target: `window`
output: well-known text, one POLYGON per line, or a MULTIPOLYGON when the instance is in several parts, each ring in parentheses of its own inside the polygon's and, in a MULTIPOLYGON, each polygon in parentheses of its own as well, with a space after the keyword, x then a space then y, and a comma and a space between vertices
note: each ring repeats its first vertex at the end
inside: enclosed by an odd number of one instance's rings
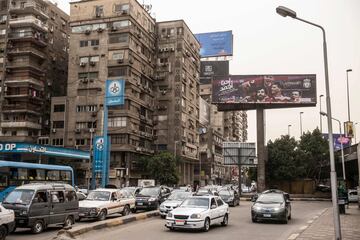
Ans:
POLYGON ((121 134, 117 135, 111 135, 111 144, 128 144, 128 140, 126 139, 128 139, 126 134, 121 134))
POLYGON ((80 63, 88 63, 89 61, 89 57, 80 57, 80 63))
POLYGON ((87 47, 89 42, 90 41, 86 40, 84 41, 80 41, 80 47, 87 47))
POLYGON ((218 206, 222 206, 223 204, 223 202, 219 197, 216 201, 218 206))
POLYGON ((35 196, 33 200, 34 203, 44 203, 48 202, 48 200, 46 192, 38 191, 35 196))
POLYGON ((65 200, 64 196, 64 192, 62 191, 51 191, 50 196, 51 194, 51 199, 52 203, 63 203, 65 200))
POLYGON ((91 40, 91 46, 98 46, 99 44, 99 39, 95 39, 97 40, 91 40))
POLYGON ((65 191, 65 196, 66 196, 65 198, 66 202, 71 202, 76 201, 77 198, 76 195, 75 191, 65 191))
POLYGON ((113 22, 113 27, 118 28, 118 29, 121 28, 127 27, 131 25, 131 22, 128 20, 122 20, 124 21, 119 21, 113 22))
POLYGON ((53 112, 65 112, 65 105, 63 104, 57 104, 59 105, 54 105, 54 109, 53 112))
POLYGON ((52 145, 55 146, 63 146, 63 139, 62 138, 60 139, 52 139, 52 145))
POLYGON ((118 43, 127 43, 128 41, 129 36, 128 33, 121 33, 119 34, 113 34, 109 36, 109 44, 118 43))
POLYGON ((130 9, 130 5, 128 4, 115 4, 114 7, 115 12, 128 11, 130 9))
POLYGON ((111 68, 108 68, 108 77, 114 77, 127 76, 127 67, 115 67, 111 68))
POLYGON ((78 79, 84 79, 86 78, 94 80, 92 79, 98 79, 98 74, 100 73, 96 72, 88 72, 84 73, 78 73, 78 79))
POLYGON ((53 121, 53 128, 56 128, 60 129, 64 128, 64 121, 53 121))
POLYGON ((177 30, 177 35, 183 35, 183 27, 178 27, 177 30))
POLYGON ((91 57, 90 58, 90 62, 99 62, 99 58, 100 60, 99 56, 93 56, 91 57))
POLYGON ((214 198, 212 198, 211 201, 211 205, 209 206, 213 207, 213 206, 217 207, 216 202, 214 198))
POLYGON ((104 10, 102 5, 97 5, 99 6, 95 6, 95 15, 96 17, 100 17, 104 15, 104 10))
POLYGON ((85 139, 76 139, 76 144, 77 146, 81 146, 85 145, 85 139))
POLYGON ((115 52, 110 52, 111 58, 111 60, 115 60, 124 59, 124 53, 126 52, 122 51, 113 51, 115 52))
POLYGON ((111 127, 126 127, 127 124, 126 123, 127 120, 126 117, 116 117, 112 118, 109 118, 108 121, 108 126, 111 127))

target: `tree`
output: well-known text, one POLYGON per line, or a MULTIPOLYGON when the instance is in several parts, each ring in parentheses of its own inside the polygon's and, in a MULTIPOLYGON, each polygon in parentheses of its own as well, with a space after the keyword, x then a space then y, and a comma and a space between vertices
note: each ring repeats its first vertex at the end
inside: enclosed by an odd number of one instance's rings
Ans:
POLYGON ((177 184, 178 180, 177 171, 177 162, 172 153, 166 152, 162 152, 150 157, 144 157, 140 159, 140 167, 143 171, 147 173, 150 178, 155 179, 158 183, 166 185, 172 185, 177 184))
POLYGON ((322 137, 322 135, 318 128, 312 132, 308 132, 302 135, 299 144, 299 150, 300 152, 302 165, 305 171, 303 177, 315 179, 320 178, 321 168, 326 165, 329 160, 329 150, 328 141, 322 137))

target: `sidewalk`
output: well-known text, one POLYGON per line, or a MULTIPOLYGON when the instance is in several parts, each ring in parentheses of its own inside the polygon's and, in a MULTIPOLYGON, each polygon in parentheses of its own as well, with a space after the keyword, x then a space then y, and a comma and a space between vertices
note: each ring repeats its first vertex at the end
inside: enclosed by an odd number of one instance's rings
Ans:
MULTIPOLYGON (((334 234, 333 215, 332 208, 329 208, 305 230, 295 239, 298 240, 330 240, 335 239, 334 234)), ((341 225, 342 237, 343 240, 360 240, 360 210, 356 204, 351 204, 349 208, 346 208, 346 215, 340 215, 341 220, 340 221, 341 225)))

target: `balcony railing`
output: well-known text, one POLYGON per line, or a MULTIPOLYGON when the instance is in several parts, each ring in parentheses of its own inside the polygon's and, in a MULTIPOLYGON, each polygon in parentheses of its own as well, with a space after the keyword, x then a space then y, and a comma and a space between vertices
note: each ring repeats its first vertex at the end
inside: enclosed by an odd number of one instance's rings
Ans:
POLYGON ((32 13, 36 12, 40 16, 45 19, 47 19, 49 18, 45 11, 44 7, 43 7, 35 2, 36 1, 31 1, 23 4, 19 5, 10 4, 9 9, 10 12, 13 13, 32 13))
POLYGON ((13 32, 9 34, 9 39, 12 40, 28 40, 29 38, 32 39, 41 46, 43 47, 47 46, 47 39, 43 34, 39 33, 34 33, 31 31, 27 31, 29 32, 13 32))
POLYGON ((48 25, 40 20, 32 16, 25 16, 27 17, 17 18, 10 19, 9 23, 11 27, 12 26, 16 25, 21 26, 31 24, 35 26, 41 30, 46 31, 48 31, 48 25))
POLYGON ((8 53, 11 54, 15 55, 26 54, 30 53, 43 59, 45 59, 46 58, 44 53, 35 48, 31 47, 21 47, 19 48, 9 48, 8 53))
POLYGON ((1 122, 1 127, 4 128, 24 128, 37 129, 41 129, 41 125, 40 124, 27 121, 16 122, 10 121, 5 121, 1 122))

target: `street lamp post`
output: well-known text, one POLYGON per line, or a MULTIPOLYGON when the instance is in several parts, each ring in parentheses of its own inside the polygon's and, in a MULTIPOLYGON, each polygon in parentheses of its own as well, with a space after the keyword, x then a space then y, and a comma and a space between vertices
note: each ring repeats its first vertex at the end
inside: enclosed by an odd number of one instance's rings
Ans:
POLYGON ((348 73, 353 71, 351 70, 353 69, 348 69, 346 70, 347 80, 347 96, 348 112, 348 119, 349 123, 351 121, 350 118, 351 120, 350 115, 350 108, 349 93, 349 86, 348 73))
POLYGON ((356 125, 359 123, 357 122, 355 123, 354 124, 354 132, 355 144, 357 144, 357 139, 356 136, 357 138, 356 129, 357 131, 356 125))
MULTIPOLYGON (((322 97, 324 97, 324 96, 322 93, 319 97, 320 107, 320 112, 322 112, 322 97)), ((320 114, 319 113, 320 117, 320 131, 322 134, 322 115, 320 114)))
POLYGON ((288 134, 290 138, 290 127, 293 125, 288 125, 288 134))
MULTIPOLYGON (((332 118, 332 120, 337 121, 339 125, 340 138, 341 140, 340 139, 341 149, 342 165, 343 175, 343 179, 346 180, 345 162, 344 158, 343 143, 343 137, 341 125, 341 121, 335 118, 332 118)), ((324 112, 320 112, 321 115, 326 116, 328 115, 324 112)))
MULTIPOLYGON (((331 117, 332 119, 331 104, 330 92, 329 79, 328 66, 327 51, 326 34, 324 28, 321 26, 303 19, 297 17, 296 12, 283 6, 276 7, 276 12, 280 15, 284 17, 288 16, 321 29, 323 34, 323 45, 324 65, 325 75, 326 97, 326 104, 328 115, 328 129, 329 139, 332 139, 333 139, 333 133, 332 124, 331 117)), ((334 147, 332 141, 330 140, 329 143, 330 162, 331 170, 330 175, 331 179, 331 183, 333 211, 334 220, 335 240, 341 240, 341 233, 340 220, 337 195, 337 179, 335 167, 334 151, 334 147)))
POLYGON ((300 112, 299 116, 300 114, 300 138, 303 134, 302 123, 302 114, 305 112, 300 112))

